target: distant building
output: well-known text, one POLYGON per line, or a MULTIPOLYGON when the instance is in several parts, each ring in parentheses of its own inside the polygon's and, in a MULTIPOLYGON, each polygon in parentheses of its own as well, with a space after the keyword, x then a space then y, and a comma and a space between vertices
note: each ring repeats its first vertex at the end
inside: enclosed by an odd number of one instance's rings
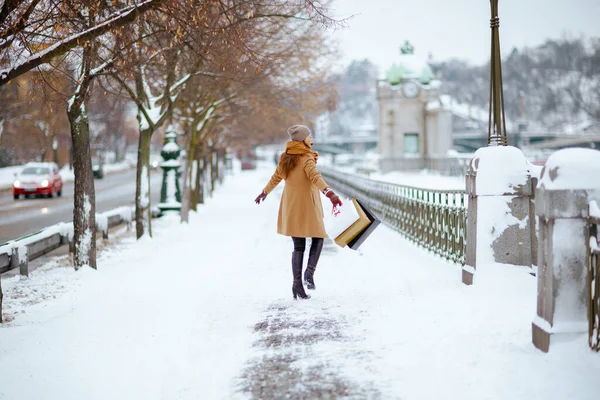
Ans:
POLYGON ((411 46, 407 42, 402 48, 399 62, 390 68, 383 79, 377 80, 377 98, 379 106, 379 148, 382 171, 398 169, 415 169, 424 168, 426 159, 445 157, 452 148, 453 115, 440 93, 440 81, 435 79, 431 68, 426 60, 415 55, 411 46))

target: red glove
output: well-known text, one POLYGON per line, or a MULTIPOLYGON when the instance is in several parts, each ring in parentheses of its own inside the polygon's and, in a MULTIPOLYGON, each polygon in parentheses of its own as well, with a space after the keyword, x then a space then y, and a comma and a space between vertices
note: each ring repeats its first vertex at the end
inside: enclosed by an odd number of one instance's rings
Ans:
POLYGON ((263 190, 257 197, 255 200, 255 203, 258 204, 259 204, 266 199, 267 195, 263 190))
POLYGON ((326 192, 326 197, 328 197, 332 203, 333 206, 335 207, 342 206, 342 203, 339 197, 331 190, 330 190, 326 192))

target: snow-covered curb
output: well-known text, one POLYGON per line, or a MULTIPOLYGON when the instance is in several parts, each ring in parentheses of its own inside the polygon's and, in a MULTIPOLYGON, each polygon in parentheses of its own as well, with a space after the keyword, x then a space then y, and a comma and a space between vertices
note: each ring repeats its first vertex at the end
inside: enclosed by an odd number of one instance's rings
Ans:
MULTIPOLYGON (((47 253, 47 250, 57 248, 57 243, 49 243, 42 245, 46 250, 39 254, 31 256, 28 253, 27 246, 32 246, 37 247, 37 252, 41 251, 39 247, 42 242, 58 234, 61 238, 58 247, 65 245, 67 241, 71 241, 73 237, 73 222, 61 222, 48 227, 39 232, 21 239, 12 240, 0 246, 0 255, 8 253, 9 257, 13 254, 13 249, 17 248, 20 255, 19 257, 25 257, 26 263, 35 259, 47 253)), ((105 237, 107 237, 109 229, 124 223, 127 224, 131 223, 133 219, 134 211, 131 207, 124 206, 102 213, 96 213, 96 232, 105 232, 105 237)), ((0 268, 7 266, 0 263, 0 268)))

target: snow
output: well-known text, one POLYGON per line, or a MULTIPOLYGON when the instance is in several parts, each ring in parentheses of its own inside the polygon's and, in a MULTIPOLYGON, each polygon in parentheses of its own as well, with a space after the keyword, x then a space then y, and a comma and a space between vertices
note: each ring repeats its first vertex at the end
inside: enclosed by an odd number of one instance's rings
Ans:
POLYGON ((181 203, 180 203, 176 201, 169 201, 167 202, 163 202, 158 204, 158 207, 161 208, 181 208, 181 203))
POLYGON ((175 170, 171 170, 167 171, 167 183, 166 181, 167 189, 167 194, 166 203, 171 204, 175 203, 179 204, 176 200, 176 181, 177 179, 175 170))
POLYGON ((150 205, 149 190, 149 179, 147 167, 145 164, 142 168, 141 179, 141 183, 139 203, 142 208, 146 208, 150 205))
POLYGON ((148 130, 150 127, 150 122, 147 120, 149 119, 153 124, 160 119, 162 115, 161 111, 161 107, 155 106, 152 102, 151 104, 152 105, 145 109, 146 113, 141 115, 140 122, 140 131, 148 130))
POLYGON ((18 174, 23 169, 23 165, 18 165, 20 166, 15 166, 0 168, 0 190, 4 189, 11 188, 15 179, 15 174, 18 174))
POLYGON ((325 393, 337 382, 348 382, 348 395, 360 398, 529 400, 597 399, 597 378, 600 373, 600 357, 588 349, 587 335, 581 334, 569 341, 553 343, 548 355, 536 350, 531 343, 531 315, 535 315, 537 283, 525 270, 498 264, 478 264, 476 285, 468 287, 460 283, 461 267, 442 261, 381 225, 356 252, 327 242, 315 276, 317 287, 309 301, 291 300, 291 239, 275 234, 282 184, 259 207, 252 201, 272 174, 272 163, 252 171, 236 171, 190 218, 190 225, 180 225, 178 215, 168 215, 153 222, 154 239, 128 239, 98 260, 99 270, 85 268, 75 272, 64 257, 32 272, 26 281, 16 276, 3 279, 6 312, 15 320, 0 327, 0 398, 25 400, 34 399, 244 399, 252 396, 240 392, 252 378, 258 386, 284 385, 296 374, 302 379, 286 386, 292 396, 281 395, 270 398, 311 398, 306 391, 314 385, 325 393))
POLYGON ((72 170, 69 165, 65 165, 59 172, 60 172, 61 178, 63 182, 73 182, 75 177, 73 168, 72 170))
POLYGON ((29 244, 40 240, 46 238, 50 237, 58 233, 62 236, 67 236, 70 232, 70 237, 72 237, 72 233, 73 227, 72 223, 61 223, 63 222, 50 226, 38 233, 29 236, 21 240, 17 241, 12 240, 0 246, 0 254, 5 253, 10 254, 13 247, 21 246, 25 246, 29 244))
POLYGON ((114 216, 119 215, 123 221, 131 222, 133 217, 134 209, 133 207, 124 206, 122 207, 118 207, 114 209, 100 214, 96 214, 96 219, 103 217, 108 219, 114 216))
POLYGON ((531 173, 532 178, 540 179, 543 170, 543 166, 534 164, 529 161, 528 162, 528 167, 531 173))
POLYGON ((413 173, 396 171, 384 174, 380 173, 372 173, 369 175, 369 179, 401 185, 425 189, 452 190, 465 190, 465 178, 463 177, 444 176, 434 171, 423 170, 423 171, 413 173))
POLYGON ((160 164, 161 167, 180 167, 181 165, 180 161, 178 160, 169 160, 161 163, 160 164))
POLYGON ((118 163, 104 164, 103 167, 104 168, 104 172, 108 174, 117 172, 121 172, 126 170, 130 170, 132 167, 130 163, 128 162, 120 162, 118 163))
POLYGON ((490 263, 494 261, 494 256, 492 248, 493 243, 511 226, 516 225, 521 229, 526 229, 528 222, 528 216, 521 220, 512 215, 510 204, 514 197, 512 196, 478 196, 477 211, 477 266, 481 263, 490 263))
POLYGON ((589 215, 594 218, 599 219, 600 219, 600 208, 597 201, 596 203, 595 199, 594 201, 591 201, 589 205, 589 215))
POLYGON ((179 146, 174 142, 168 142, 163 146, 162 150, 166 152, 175 152, 179 151, 179 146))
POLYGON ((201 132, 208 120, 211 119, 214 112, 216 108, 217 102, 215 102, 206 112, 204 116, 198 123, 196 127, 196 132, 201 132))
POLYGON ((196 182, 198 166, 198 160, 193 160, 191 170, 191 178, 189 178, 191 190, 195 190, 196 186, 196 182))
POLYGON ((585 222, 572 219, 561 219, 554 220, 552 257, 553 261, 553 282, 559 282, 554 289, 555 293, 554 299, 555 305, 553 320, 553 328, 566 332, 575 327, 586 328, 575 332, 587 332, 587 289, 587 273, 582 273, 588 269, 580 262, 576 264, 576 260, 584 258, 578 256, 578 251, 573 249, 582 248, 586 242, 585 233, 585 222))
POLYGON ((107 232, 108 230, 108 219, 106 215, 102 214, 97 214, 96 217, 96 224, 97 230, 103 232, 107 232))
POLYGON ((91 214, 92 207, 88 196, 85 192, 83 195, 83 214, 78 217, 82 219, 82 225, 86 227, 83 233, 79 238, 79 242, 77 244, 77 254, 81 254, 86 261, 87 259, 86 266, 89 262, 89 254, 92 242, 93 234, 89 227, 89 218, 91 214))
POLYGON ((550 156, 546 162, 538 187, 541 187, 552 190, 581 189, 600 189, 600 151, 591 149, 573 148, 556 151, 550 156))
MULTIPOLYGON (((139 117, 139 121, 140 131, 146 130, 158 123, 169 110, 159 105, 159 101, 164 98, 164 94, 157 96, 153 96, 151 87, 147 82, 144 68, 140 68, 142 84, 147 98, 147 106, 142 109, 138 107, 139 117)), ((172 103, 176 102, 179 95, 192 75, 191 74, 187 74, 169 88, 169 92, 179 90, 177 95, 171 95, 169 96, 172 103)))
POLYGON ((72 222, 68 222, 70 223, 58 223, 60 235, 64 237, 67 237, 70 242, 73 238, 74 234, 74 227, 72 222))
POLYGON ((508 193, 514 193, 517 187, 527 184, 528 178, 531 174, 529 167, 530 164, 523 154, 521 150, 512 146, 494 146, 490 147, 484 147, 477 150, 471 162, 471 170, 476 173, 476 187, 477 195, 481 196, 490 195, 500 195, 508 193))

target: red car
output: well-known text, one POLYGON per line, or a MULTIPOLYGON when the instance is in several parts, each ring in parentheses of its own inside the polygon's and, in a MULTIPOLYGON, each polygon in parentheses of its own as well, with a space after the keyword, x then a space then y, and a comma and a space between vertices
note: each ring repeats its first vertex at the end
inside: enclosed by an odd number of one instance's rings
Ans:
POLYGON ((31 195, 41 195, 51 197, 55 194, 60 197, 62 194, 63 183, 59 172, 58 165, 54 163, 47 162, 45 163, 30 163, 26 164, 21 172, 17 177, 13 184, 13 196, 15 200, 21 195, 28 197, 31 195))
POLYGON ((252 149, 247 151, 241 152, 237 155, 241 161, 241 169, 244 170, 251 170, 256 169, 257 158, 255 153, 252 149))

